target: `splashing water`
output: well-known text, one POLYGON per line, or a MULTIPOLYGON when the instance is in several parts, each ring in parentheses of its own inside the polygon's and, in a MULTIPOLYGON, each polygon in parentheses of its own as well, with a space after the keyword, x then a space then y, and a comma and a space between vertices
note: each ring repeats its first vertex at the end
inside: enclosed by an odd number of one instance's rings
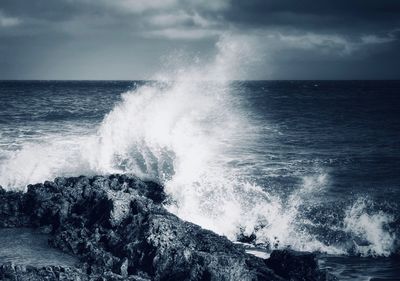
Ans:
POLYGON ((362 256, 389 256, 393 250, 396 239, 395 234, 390 231, 388 227, 389 223, 393 222, 394 217, 381 211, 373 212, 368 211, 368 207, 374 204, 365 198, 361 198, 354 203, 351 207, 346 210, 346 214, 344 221, 345 231, 351 233, 365 241, 365 244, 356 245, 355 251, 362 256))
MULTIPOLYGON (((248 38, 233 38, 225 35, 217 44, 218 52, 213 62, 204 65, 196 58, 183 65, 181 56, 167 72, 156 75, 155 82, 147 83, 123 94, 122 99, 105 117, 99 127, 84 134, 72 131, 68 135, 53 133, 42 143, 23 143, 22 148, 11 153, 0 167, 0 183, 8 187, 17 187, 62 175, 129 173, 163 182, 171 201, 166 207, 181 218, 195 223, 235 240, 239 234, 247 236, 255 234, 257 243, 273 247, 292 247, 299 250, 320 251, 336 254, 348 253, 348 246, 325 242, 303 226, 312 223, 301 211, 315 194, 323 193, 330 178, 323 172, 303 178, 303 184, 285 199, 257 184, 247 177, 246 167, 233 167, 230 163, 238 157, 248 157, 252 161, 261 161, 243 150, 249 142, 257 143, 262 134, 241 105, 241 98, 233 94, 241 84, 231 82, 249 61, 257 57, 252 51, 248 38)), ((351 237, 355 236, 366 241, 367 246, 356 246, 355 253, 365 255, 388 255, 393 251, 395 235, 388 232, 385 225, 393 219, 383 212, 368 215, 365 201, 357 202, 347 210, 340 229, 351 237)))

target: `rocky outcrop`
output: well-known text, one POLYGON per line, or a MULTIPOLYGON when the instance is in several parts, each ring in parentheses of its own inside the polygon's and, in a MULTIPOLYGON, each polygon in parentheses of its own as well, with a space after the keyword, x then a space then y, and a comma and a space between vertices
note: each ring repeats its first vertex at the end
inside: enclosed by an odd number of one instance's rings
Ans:
POLYGON ((283 250, 276 250, 272 252, 270 258, 266 260, 266 264, 278 275, 282 277, 287 280, 305 280, 303 281, 312 280, 337 280, 335 278, 326 272, 319 270, 317 261, 315 253, 305 252, 299 252, 287 249, 283 250))
POLYGON ((21 227, 29 225, 29 218, 24 210, 25 204, 25 198, 23 193, 19 192, 7 192, 0 187, 0 228, 21 227))
POLYGON ((21 265, 16 265, 12 263, 6 263, 0 266, 0 280, 5 281, 96 281, 121 281, 125 280, 134 281, 148 281, 150 280, 139 276, 133 276, 125 277, 109 272, 105 272, 100 275, 90 275, 79 268, 75 268, 56 266, 37 267, 21 265))
POLYGON ((27 268, 22 269, 18 266, 4 265, 0 268, 0 277, 6 274, 20 277, 11 280, 43 280, 41 279, 29 279, 32 275, 40 276, 48 274, 48 280, 68 280, 74 276, 79 276, 80 280, 129 280, 325 280, 315 261, 315 257, 286 255, 272 252, 271 259, 266 261, 246 253, 243 247, 234 244, 226 238, 188 222, 183 221, 167 211, 161 204, 166 197, 161 186, 153 182, 145 182, 133 176, 122 175, 64 178, 57 178, 52 182, 48 181, 43 184, 29 185, 26 193, 0 191, 0 227, 31 227, 40 228, 52 235, 48 244, 79 257, 82 262, 81 268, 67 270, 61 267, 52 267, 47 269, 27 268))
POLYGON ((16 281, 14 280, 23 281, 52 281, 61 280, 65 281, 84 280, 88 280, 86 274, 75 268, 67 268, 55 266, 51 266, 40 268, 29 266, 15 265, 11 263, 7 263, 0 266, 0 280, 7 281, 16 281))

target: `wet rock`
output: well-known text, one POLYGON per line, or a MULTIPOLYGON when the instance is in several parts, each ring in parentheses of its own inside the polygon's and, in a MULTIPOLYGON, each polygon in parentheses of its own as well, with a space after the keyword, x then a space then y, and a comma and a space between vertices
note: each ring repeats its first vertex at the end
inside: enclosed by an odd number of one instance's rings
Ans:
MULTIPOLYGON (((35 221, 42 221, 41 214, 52 216, 54 235, 50 242, 53 246, 81 257, 88 265, 88 269, 91 273, 100 274, 106 270, 122 276, 139 275, 146 276, 154 280, 280 280, 262 261, 245 253, 244 249, 235 245, 224 237, 219 236, 196 225, 183 221, 166 211, 158 202, 165 197, 162 190, 154 185, 150 192, 144 188, 144 183, 135 178, 112 178, 110 181, 97 177, 93 179, 96 189, 83 196, 74 196, 74 200, 70 201, 71 207, 69 215, 65 217, 56 215, 59 208, 53 204, 62 202, 56 197, 46 197, 46 202, 52 202, 53 207, 48 211, 34 211, 41 205, 48 209, 48 203, 43 204, 41 198, 37 199, 35 189, 28 189, 34 202, 39 202, 32 211, 35 221)), ((44 188, 39 185, 35 188, 44 188)))
POLYGON ((132 281, 149 281, 149 279, 138 276, 120 276, 111 272, 105 272, 100 275, 89 275, 78 268, 74 268, 57 266, 48 266, 39 268, 30 266, 19 266, 11 263, 0 265, 0 280, 5 281, 121 281, 125 280, 132 281))
POLYGON ((234 244, 226 238, 188 222, 183 221, 166 210, 161 203, 167 199, 162 186, 153 182, 145 182, 133 176, 123 175, 62 178, 56 178, 53 182, 47 181, 43 184, 29 185, 26 193, 0 191, 0 227, 14 227, 25 226, 39 228, 47 233, 51 233, 50 245, 79 257, 82 262, 81 268, 69 269, 60 267, 38 268, 21 268, 4 264, 0 270, 4 280, 311 280, 323 280, 323 273, 319 271, 314 258, 307 254, 288 252, 273 252, 270 260, 266 260, 247 254, 242 246, 234 244))
POLYGON ((0 280, 7 281, 54 281, 59 280, 72 281, 79 280, 83 281, 85 280, 89 280, 87 275, 79 270, 75 268, 67 268, 55 266, 51 266, 38 268, 29 266, 21 266, 15 265, 11 263, 7 263, 0 266, 0 280))
POLYGON ((280 276, 287 280, 297 281, 320 280, 335 280, 337 279, 323 271, 319 270, 317 261, 315 253, 305 252, 301 252, 285 249, 287 250, 276 250, 272 252, 270 258, 266 262, 269 267, 274 270, 275 273, 280 276))
POLYGON ((29 224, 29 220, 24 211, 24 194, 21 192, 6 192, 0 185, 0 227, 4 228, 5 227, 23 227, 29 224))

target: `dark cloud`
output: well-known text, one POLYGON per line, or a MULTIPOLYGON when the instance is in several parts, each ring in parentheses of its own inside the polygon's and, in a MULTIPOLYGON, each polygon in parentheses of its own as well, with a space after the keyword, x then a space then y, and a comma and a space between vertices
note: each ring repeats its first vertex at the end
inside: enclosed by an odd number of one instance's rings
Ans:
POLYGON ((186 49, 205 57, 213 54, 215 44, 221 34, 227 32, 252 36, 259 52, 265 59, 244 78, 303 79, 400 78, 400 71, 395 61, 399 59, 400 16, 400 2, 396 0, 373 1, 369 0, 319 0, 253 0, 249 1, 233 0, 209 0, 205 1, 187 0, 39 0, 32 1, 14 0, 1 0, 0 5, 0 79, 126 79, 147 78, 159 68, 160 58, 177 49, 186 49))
POLYGON ((243 1, 237 0, 233 0, 231 8, 227 13, 227 19, 234 22, 241 22, 253 25, 268 25, 285 24, 290 25, 294 24, 299 25, 308 24, 316 28, 329 28, 338 25, 347 25, 351 30, 351 25, 361 23, 365 23, 369 26, 374 25, 381 26, 399 24, 400 2, 396 0, 384 0, 380 1, 368 0, 322 0, 318 1, 308 0, 297 1, 293 0, 268 1, 262 0, 243 1), (320 22, 324 26, 317 26, 320 22))

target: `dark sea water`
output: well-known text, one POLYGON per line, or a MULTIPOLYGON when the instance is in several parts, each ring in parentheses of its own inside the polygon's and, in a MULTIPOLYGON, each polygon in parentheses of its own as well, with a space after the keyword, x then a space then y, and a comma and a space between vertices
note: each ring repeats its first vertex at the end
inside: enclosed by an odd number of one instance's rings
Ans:
POLYGON ((166 207, 182 218, 194 222, 235 240, 238 236, 255 234, 257 238, 254 242, 267 250, 286 247, 323 253, 320 260, 322 266, 330 269, 344 280, 400 280, 400 262, 391 256, 399 251, 400 219, 400 81, 256 81, 227 83, 178 81, 173 82, 89 81, 4 81, 0 83, 0 185, 8 189, 24 189, 27 184, 63 176, 86 174, 131 173, 163 182, 174 203, 166 207))

